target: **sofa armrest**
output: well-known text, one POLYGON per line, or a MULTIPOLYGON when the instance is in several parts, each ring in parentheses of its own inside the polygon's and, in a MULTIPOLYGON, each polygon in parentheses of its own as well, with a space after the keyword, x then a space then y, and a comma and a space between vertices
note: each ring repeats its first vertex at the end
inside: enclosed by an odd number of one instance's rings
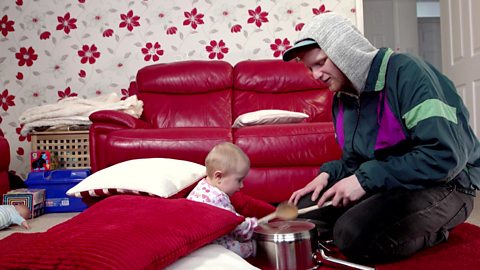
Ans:
POLYGON ((2 198, 4 194, 10 190, 10 187, 8 173, 10 161, 10 151, 8 142, 4 137, 0 136, 0 153, 3 153, 0 157, 0 198, 2 198))
POLYGON ((130 115, 120 111, 108 110, 101 110, 90 114, 89 119, 94 123, 102 123, 116 125, 127 128, 151 128, 151 125, 145 122, 130 115))
POLYGON ((90 158, 90 164, 92 172, 96 172, 98 169, 106 167, 105 163, 105 155, 109 155, 104 151, 108 140, 108 135, 112 132, 121 130, 150 129, 153 127, 146 122, 123 112, 111 110, 101 110, 90 114, 89 118, 93 122, 89 130, 90 158))

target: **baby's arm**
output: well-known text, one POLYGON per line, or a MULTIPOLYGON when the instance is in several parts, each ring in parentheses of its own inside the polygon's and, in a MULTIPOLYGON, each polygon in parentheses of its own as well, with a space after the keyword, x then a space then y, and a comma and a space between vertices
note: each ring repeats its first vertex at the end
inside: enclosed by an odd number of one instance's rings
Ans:
POLYGON ((247 217, 244 222, 237 226, 232 233, 236 240, 243 241, 250 240, 253 234, 253 232, 254 228, 258 226, 258 222, 257 218, 251 217, 247 217))
POLYGON ((27 221, 22 221, 20 225, 26 229, 29 230, 30 228, 30 227, 27 221))

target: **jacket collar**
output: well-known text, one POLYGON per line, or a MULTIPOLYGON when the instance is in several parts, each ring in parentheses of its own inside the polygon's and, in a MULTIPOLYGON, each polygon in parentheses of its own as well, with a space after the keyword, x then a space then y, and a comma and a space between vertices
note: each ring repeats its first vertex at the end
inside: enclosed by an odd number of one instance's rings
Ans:
POLYGON ((383 90, 385 86, 386 77, 388 62, 393 53, 393 50, 389 48, 380 48, 377 54, 373 60, 369 71, 364 89, 364 92, 368 92, 379 91, 383 90))

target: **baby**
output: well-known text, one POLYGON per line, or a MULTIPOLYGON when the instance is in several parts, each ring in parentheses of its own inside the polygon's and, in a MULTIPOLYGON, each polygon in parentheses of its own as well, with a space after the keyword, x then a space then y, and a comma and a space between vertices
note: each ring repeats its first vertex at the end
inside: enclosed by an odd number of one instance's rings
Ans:
MULTIPOLYGON (((243 178, 247 175, 250 168, 250 163, 249 159, 243 151, 237 146, 231 143, 225 142, 217 145, 210 151, 205 160, 206 172, 206 178, 202 179, 187 197, 187 199, 205 203, 228 210, 238 215, 230 201, 230 196, 241 189, 243 186, 243 178)), ((245 258, 249 257, 255 254, 256 248, 255 243, 251 238, 253 233, 253 229, 258 225, 256 218, 251 218, 247 217, 244 222, 239 225, 230 233, 214 241, 214 243, 219 244, 245 258)))
POLYGON ((4 229, 8 227, 12 224, 22 225, 25 229, 30 229, 30 228, 26 220, 29 218, 29 208, 24 205, 0 205, 0 230, 4 229))

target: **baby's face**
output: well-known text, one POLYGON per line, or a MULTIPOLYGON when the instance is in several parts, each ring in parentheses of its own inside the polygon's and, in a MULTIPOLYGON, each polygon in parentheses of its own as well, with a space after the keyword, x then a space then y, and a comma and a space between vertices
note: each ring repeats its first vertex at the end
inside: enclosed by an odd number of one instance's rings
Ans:
POLYGON ((25 219, 28 219, 30 215, 30 212, 28 207, 24 205, 15 205, 15 208, 20 215, 25 219))
POLYGON ((242 162, 243 163, 238 165, 240 166, 236 166, 237 170, 232 172, 224 172, 224 175, 223 175, 219 184, 217 184, 217 187, 228 195, 231 196, 236 192, 240 190, 243 186, 243 180, 248 173, 249 169, 248 165, 242 162))

